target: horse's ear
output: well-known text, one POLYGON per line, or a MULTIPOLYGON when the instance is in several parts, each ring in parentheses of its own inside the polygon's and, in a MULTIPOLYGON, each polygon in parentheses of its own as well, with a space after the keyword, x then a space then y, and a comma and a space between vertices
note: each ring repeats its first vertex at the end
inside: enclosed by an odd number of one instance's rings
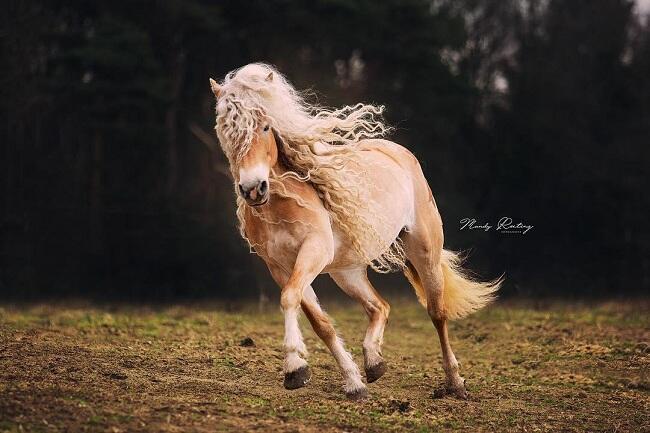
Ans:
POLYGON ((221 87, 214 79, 210 78, 209 80, 212 92, 214 93, 215 97, 217 97, 218 98, 221 92, 221 87))
POLYGON ((265 81, 270 82, 272 82, 274 77, 273 72, 270 72, 265 79, 265 81))

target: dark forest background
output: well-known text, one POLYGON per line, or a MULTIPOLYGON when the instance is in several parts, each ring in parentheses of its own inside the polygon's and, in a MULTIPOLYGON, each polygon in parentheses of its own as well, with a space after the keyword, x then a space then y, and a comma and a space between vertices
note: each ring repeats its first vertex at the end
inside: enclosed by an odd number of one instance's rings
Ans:
MULTIPOLYGON (((250 253, 236 230, 233 189, 214 132, 214 102, 207 78, 222 79, 226 72, 255 60, 273 63, 299 88, 313 88, 322 104, 333 106, 364 101, 386 104, 388 121, 396 127, 393 139, 410 148, 422 163, 443 216, 447 248, 470 250, 469 266, 485 277, 507 274, 503 295, 572 296, 647 294, 650 286, 649 173, 650 163, 650 27, 632 0, 463 0, 347 1, 343 0, 253 1, 150 0, 76 1, 4 1, 0 32, 0 292, 4 298, 79 296, 126 299, 235 298, 275 291, 264 267, 250 253), (526 235, 460 230, 460 219, 467 217, 494 224, 503 215, 535 226, 526 235)), ((378 279, 384 285, 407 283, 378 279)))

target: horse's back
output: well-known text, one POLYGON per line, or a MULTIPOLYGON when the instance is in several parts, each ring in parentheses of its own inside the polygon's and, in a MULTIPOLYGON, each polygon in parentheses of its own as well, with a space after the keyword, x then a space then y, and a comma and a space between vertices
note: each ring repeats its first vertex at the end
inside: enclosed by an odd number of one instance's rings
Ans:
POLYGON ((403 169, 407 170, 411 170, 414 165, 418 165, 418 162, 415 156, 405 147, 392 141, 383 139, 367 139, 359 142, 358 147, 363 151, 381 154, 389 158, 403 169))
POLYGON ((437 209, 432 193, 418 160, 409 149, 397 143, 387 140, 377 139, 375 140, 364 140, 359 143, 362 148, 372 154, 376 157, 380 155, 390 159, 399 168, 393 167, 397 171, 401 170, 401 174, 407 178, 410 184, 410 190, 412 193, 412 203, 415 207, 417 200, 423 200, 432 202, 433 206, 437 209))
POLYGON ((364 154, 362 159, 377 190, 373 198, 378 203, 393 207, 397 206, 401 212, 412 218, 415 211, 414 206, 416 196, 421 188, 426 182, 417 158, 406 148, 399 144, 388 140, 375 139, 359 141, 359 145, 364 154), (400 196, 399 200, 390 200, 395 196, 400 196), (383 191, 389 197, 382 196, 383 191))

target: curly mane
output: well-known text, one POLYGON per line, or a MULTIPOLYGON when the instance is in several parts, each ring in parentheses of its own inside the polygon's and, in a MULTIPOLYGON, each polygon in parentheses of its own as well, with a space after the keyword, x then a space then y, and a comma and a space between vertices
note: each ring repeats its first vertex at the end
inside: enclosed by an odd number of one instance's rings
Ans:
MULTIPOLYGON (((382 115, 384 107, 361 103, 336 109, 329 109, 308 102, 306 95, 298 91, 272 66, 255 62, 228 73, 222 83, 216 109, 216 132, 224 152, 229 160, 233 174, 242 158, 248 152, 260 123, 267 122, 276 135, 280 159, 289 171, 279 175, 272 170, 270 178, 272 193, 295 199, 299 205, 305 205, 300 198, 288 192, 282 181, 289 178, 311 183, 333 220, 349 238, 353 246, 367 264, 382 273, 404 268, 404 255, 399 239, 387 244, 381 240, 376 228, 377 220, 372 225, 366 216, 370 202, 366 186, 365 171, 360 163, 360 151, 357 145, 363 139, 384 137, 391 129, 383 122, 382 115), (370 250, 383 251, 379 257, 374 257, 370 250)), ((244 201, 238 197, 238 216, 242 236, 247 240, 244 230, 244 201)))

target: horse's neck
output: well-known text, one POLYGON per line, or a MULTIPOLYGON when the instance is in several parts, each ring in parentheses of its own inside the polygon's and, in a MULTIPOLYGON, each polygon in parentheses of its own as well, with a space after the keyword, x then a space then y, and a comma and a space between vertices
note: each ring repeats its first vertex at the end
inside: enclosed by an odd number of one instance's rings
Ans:
POLYGON ((280 176, 288 171, 289 171, 285 166, 280 160, 278 157, 278 160, 274 166, 272 167, 272 171, 276 176, 280 176))

